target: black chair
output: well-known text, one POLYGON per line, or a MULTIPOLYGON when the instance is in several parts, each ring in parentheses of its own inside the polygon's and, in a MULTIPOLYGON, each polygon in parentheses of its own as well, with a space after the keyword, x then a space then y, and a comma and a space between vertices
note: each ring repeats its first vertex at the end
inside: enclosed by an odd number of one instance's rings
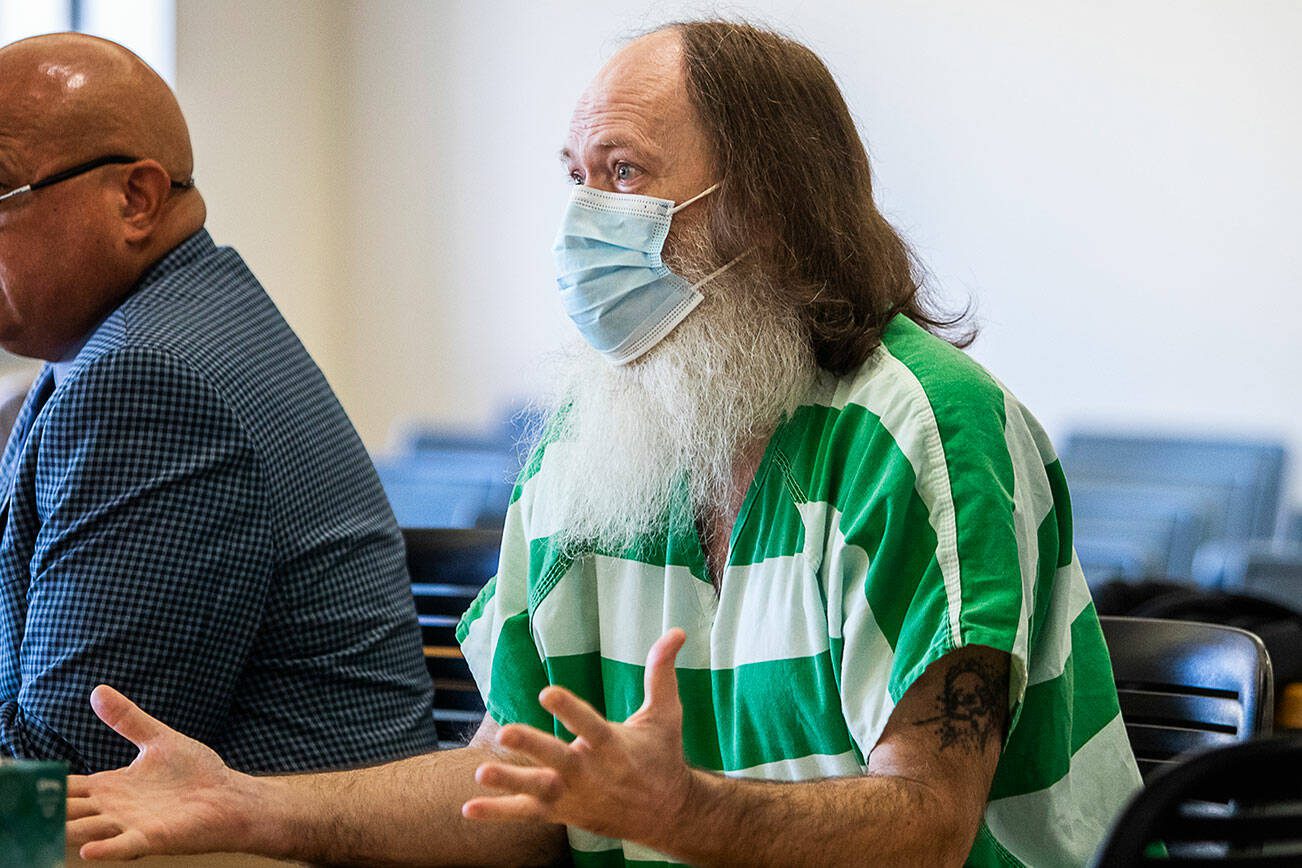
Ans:
POLYGON ((502 531, 479 529, 404 529, 408 564, 421 632, 426 664, 435 685, 435 717, 441 747, 457 746, 479 726, 485 711, 482 699, 455 637, 456 624, 485 584, 496 573, 502 531))
POLYGON ((1132 866, 1302 866, 1302 737, 1292 736, 1238 744, 1201 753, 1154 776, 1124 810, 1094 859, 1095 867, 1128 868, 1132 866))
POLYGON ((1264 646, 1257 636, 1241 629, 1214 624, 1127 617, 1101 617, 1100 622, 1109 649, 1118 691, 1122 717, 1142 775, 1147 779, 1152 772, 1175 761, 1178 756, 1191 750, 1223 746, 1270 734, 1274 708, 1272 667, 1264 646))

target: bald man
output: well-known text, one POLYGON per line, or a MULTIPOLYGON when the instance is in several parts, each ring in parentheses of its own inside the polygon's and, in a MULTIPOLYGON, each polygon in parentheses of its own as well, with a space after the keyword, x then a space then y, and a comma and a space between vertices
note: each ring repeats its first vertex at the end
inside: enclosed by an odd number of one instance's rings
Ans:
POLYGON ((143 705, 214 746, 234 768, 267 772, 342 767, 409 755, 435 747, 431 685, 424 666, 400 535, 365 450, 320 372, 235 251, 217 247, 203 227, 207 210, 194 181, 189 136, 178 103, 164 82, 137 57, 116 44, 76 34, 33 38, 0 49, 0 346, 47 362, 30 392, 0 462, 0 489, 5 495, 0 552, 0 753, 66 760, 74 772, 114 768, 132 759, 132 747, 88 713, 87 697, 100 681, 129 685, 143 705))

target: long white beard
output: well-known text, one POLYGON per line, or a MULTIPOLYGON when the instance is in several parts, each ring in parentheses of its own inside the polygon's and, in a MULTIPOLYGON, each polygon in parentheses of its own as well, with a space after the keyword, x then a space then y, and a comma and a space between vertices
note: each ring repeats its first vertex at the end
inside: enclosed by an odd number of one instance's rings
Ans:
MULTIPOLYGON (((726 271, 701 288, 706 299, 666 338, 642 358, 622 367, 612 365, 587 345, 579 342, 551 358, 552 410, 569 405, 556 439, 568 444, 548 456, 547 512, 553 519, 557 541, 568 548, 595 547, 604 550, 622 550, 641 536, 679 527, 724 507, 732 498, 734 464, 740 453, 771 433, 784 414, 798 406, 818 372, 805 331, 795 312, 780 306, 770 281, 743 265, 726 271)), ((675 268, 690 279, 694 268, 675 268)))

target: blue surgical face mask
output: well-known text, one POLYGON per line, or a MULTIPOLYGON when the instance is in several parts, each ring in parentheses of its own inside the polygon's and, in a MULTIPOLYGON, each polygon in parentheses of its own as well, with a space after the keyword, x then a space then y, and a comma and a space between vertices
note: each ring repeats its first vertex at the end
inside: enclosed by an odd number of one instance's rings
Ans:
POLYGON ((575 186, 554 247, 558 283, 564 308, 585 339, 614 364, 625 364, 645 353, 672 331, 704 298, 698 289, 736 262, 730 262, 694 285, 665 266, 660 258, 673 214, 719 188, 717 184, 676 206, 673 201, 646 196, 608 192, 584 186, 575 186))

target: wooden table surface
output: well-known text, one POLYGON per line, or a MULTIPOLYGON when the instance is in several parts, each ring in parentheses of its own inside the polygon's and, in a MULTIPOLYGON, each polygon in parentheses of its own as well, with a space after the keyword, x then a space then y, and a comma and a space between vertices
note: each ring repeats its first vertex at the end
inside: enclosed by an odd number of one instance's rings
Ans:
POLYGON ((97 861, 91 862, 80 859, 75 850, 70 848, 66 855, 66 867, 71 868, 131 868, 278 868, 305 864, 296 862, 289 862, 257 856, 238 854, 211 854, 188 856, 150 857, 129 862, 109 861, 97 861))

